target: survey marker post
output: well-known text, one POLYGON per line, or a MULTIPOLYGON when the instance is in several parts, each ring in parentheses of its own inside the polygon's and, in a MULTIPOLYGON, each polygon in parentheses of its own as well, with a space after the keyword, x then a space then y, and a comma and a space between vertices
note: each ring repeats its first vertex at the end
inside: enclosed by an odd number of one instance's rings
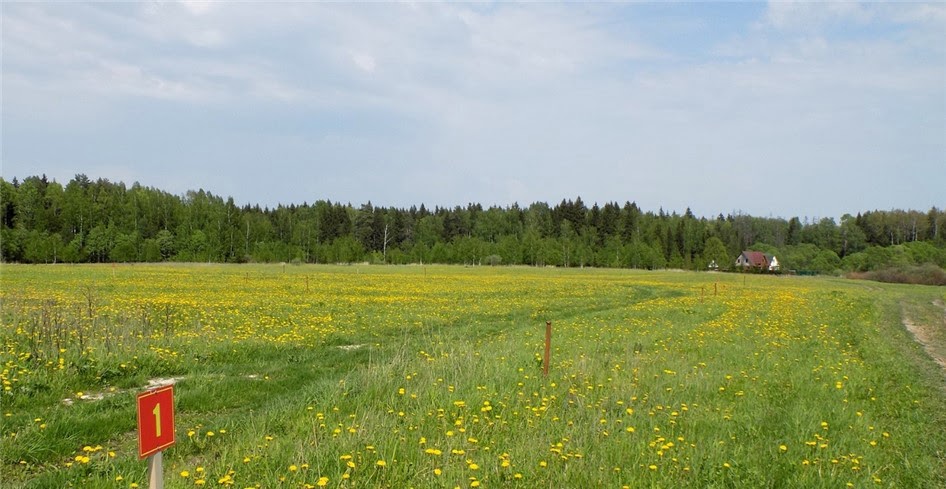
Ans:
POLYGON ((141 393, 137 397, 138 453, 140 459, 148 457, 149 483, 149 489, 163 489, 163 462, 162 451, 175 443, 174 411, 173 398, 173 386, 167 386, 141 393))

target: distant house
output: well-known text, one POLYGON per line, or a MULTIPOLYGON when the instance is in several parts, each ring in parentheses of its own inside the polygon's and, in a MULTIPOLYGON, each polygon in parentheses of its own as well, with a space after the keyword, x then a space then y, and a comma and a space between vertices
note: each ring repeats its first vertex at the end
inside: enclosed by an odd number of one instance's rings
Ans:
POLYGON ((754 269, 764 271, 778 271, 780 267, 777 259, 774 255, 770 255, 755 251, 744 251, 737 259, 735 264, 737 268, 745 270, 754 269))

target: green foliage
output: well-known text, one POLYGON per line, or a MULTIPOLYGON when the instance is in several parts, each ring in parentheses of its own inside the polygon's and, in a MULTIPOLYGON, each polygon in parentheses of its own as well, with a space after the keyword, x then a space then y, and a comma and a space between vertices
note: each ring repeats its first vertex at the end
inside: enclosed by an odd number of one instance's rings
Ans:
POLYGON ((748 247, 748 250, 754 251, 758 251, 767 254, 774 255, 778 255, 779 249, 772 245, 762 242, 757 242, 748 247))
POLYGON ((707 240, 705 244, 702 263, 703 268, 707 267, 711 262, 715 262, 721 271, 731 268, 735 260, 728 252, 723 242, 717 236, 712 236, 707 240))
POLYGON ((708 219, 695 216, 688 208, 683 214, 643 211, 633 202, 586 205, 580 197, 565 199, 553 206, 538 201, 525 208, 492 206, 486 209, 476 203, 450 208, 384 208, 367 203, 358 207, 320 200, 311 205, 281 205, 273 209, 248 205, 242 207, 202 189, 179 196, 137 184, 131 186, 78 174, 64 186, 35 175, 20 182, 0 180, 0 259, 9 262, 52 263, 162 261, 194 262, 325 263, 438 263, 478 265, 494 254, 508 265, 705 270, 714 259, 722 270, 730 269, 736 256, 746 249, 756 249, 779 257, 784 269, 834 274, 839 270, 862 271, 930 263, 946 268, 946 212, 934 207, 927 212, 892 210, 842 216, 839 225, 834 219, 760 218, 740 213, 708 219))
POLYGON ((906 253, 910 258, 913 264, 919 265, 928 264, 933 264, 946 269, 946 248, 937 247, 929 242, 923 241, 903 243, 906 253))
POLYGON ((841 260, 834 251, 830 250, 821 249, 812 244, 802 244, 800 245, 783 247, 780 251, 778 256, 781 261, 783 269, 800 271, 801 272, 815 272, 823 274, 832 274, 841 268, 841 260))

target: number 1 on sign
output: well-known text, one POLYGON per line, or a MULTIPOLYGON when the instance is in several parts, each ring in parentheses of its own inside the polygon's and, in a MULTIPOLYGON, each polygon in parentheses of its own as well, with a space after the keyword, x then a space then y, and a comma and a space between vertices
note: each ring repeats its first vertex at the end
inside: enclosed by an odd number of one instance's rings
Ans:
POLYGON ((160 438, 161 436, 161 403, 156 404, 152 412, 155 417, 155 437, 160 438))
POLYGON ((156 390, 143 392, 138 395, 137 400, 138 438, 139 443, 138 450, 139 458, 144 458, 155 454, 173 445, 175 441, 173 389, 170 385, 156 390))

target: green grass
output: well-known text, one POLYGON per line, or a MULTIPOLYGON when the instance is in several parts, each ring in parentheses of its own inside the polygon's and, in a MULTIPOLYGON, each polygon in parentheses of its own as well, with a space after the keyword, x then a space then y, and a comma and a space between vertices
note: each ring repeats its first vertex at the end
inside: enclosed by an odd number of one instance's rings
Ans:
POLYGON ((928 322, 937 318, 933 301, 944 299, 943 288, 878 284, 830 279, 599 270, 432 267, 101 266, 2 266, 4 381, 0 479, 5 487, 126 487, 146 484, 145 463, 136 458, 134 396, 151 377, 176 376, 177 444, 164 453, 167 488, 193 487, 199 479, 213 487, 307 487, 325 480, 327 487, 734 487, 941 487, 946 485, 946 398, 943 373, 900 324, 903 309, 928 322), (541 364, 546 319, 553 321, 552 366, 546 379, 541 364), (77 392, 112 394, 100 401, 61 402, 77 392))

